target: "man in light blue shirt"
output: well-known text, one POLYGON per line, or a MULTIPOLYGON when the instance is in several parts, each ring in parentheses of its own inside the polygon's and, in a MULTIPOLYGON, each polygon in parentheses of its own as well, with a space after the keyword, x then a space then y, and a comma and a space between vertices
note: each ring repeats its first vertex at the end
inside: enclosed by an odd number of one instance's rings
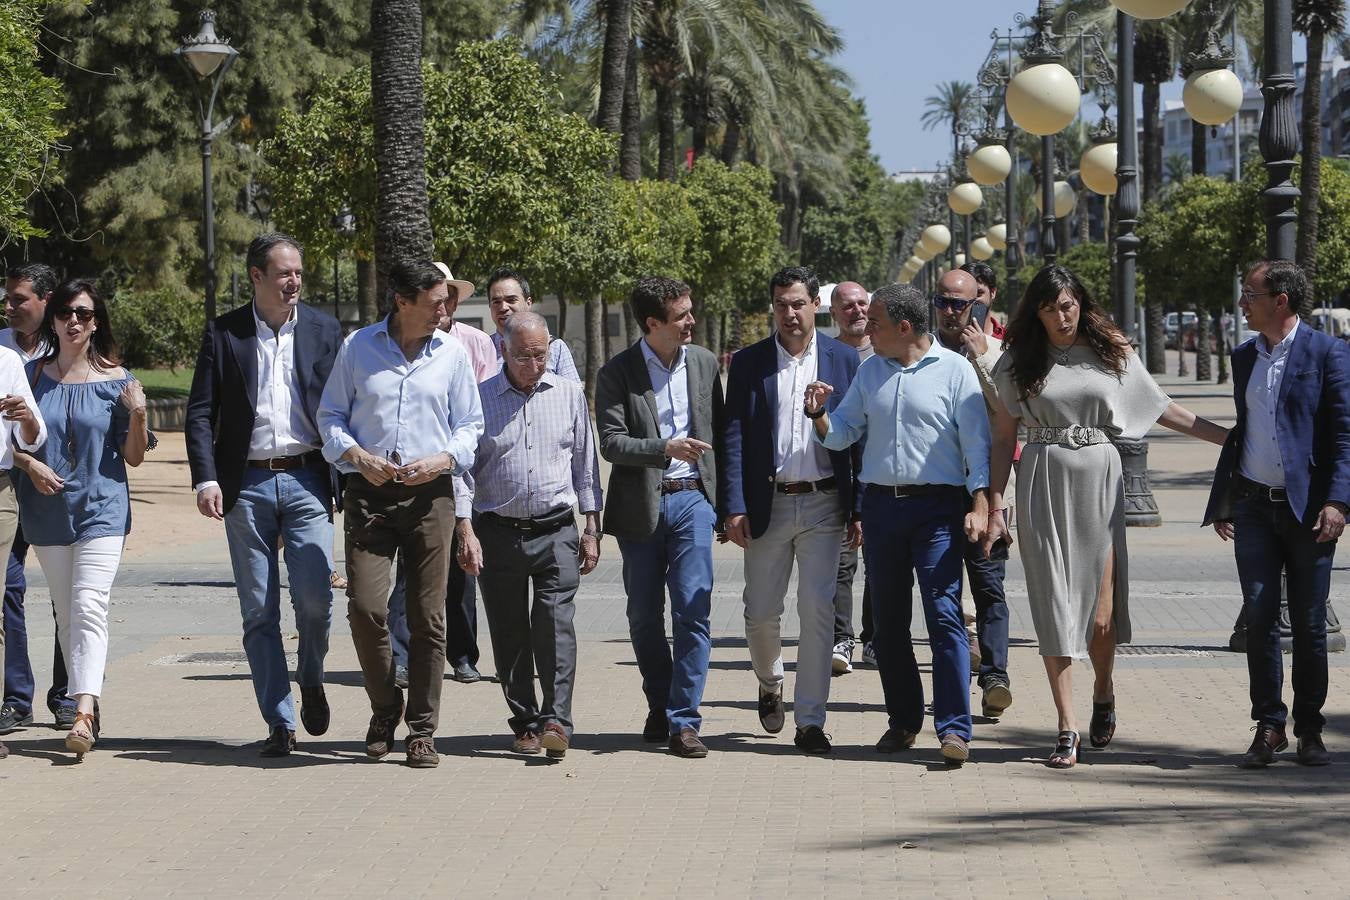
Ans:
POLYGON ((349 475, 344 495, 345 531, 350 625, 373 713, 367 737, 367 755, 378 759, 390 753, 398 720, 404 716, 403 692, 395 685, 395 668, 387 624, 392 562, 396 553, 402 554, 407 580, 407 606, 411 633, 406 717, 408 765, 427 768, 438 764, 433 742, 445 665, 445 587, 449 571, 454 515, 451 476, 469 470, 483 429, 483 416, 473 368, 464 347, 437 327, 448 306, 449 288, 444 274, 430 262, 397 263, 389 273, 395 308, 384 320, 351 334, 338 353, 317 414, 325 458, 349 475))
POLYGON ((867 485, 862 504, 865 561, 873 587, 874 646, 889 718, 889 728, 877 745, 878 752, 891 753, 911 747, 922 725, 924 698, 910 633, 912 584, 917 573, 933 657, 933 715, 944 759, 958 766, 968 758, 972 734, 969 698, 969 647, 961 614, 960 589, 964 542, 961 533, 967 493, 973 498, 973 509, 964 515, 965 539, 981 541, 987 528, 990 430, 977 374, 963 357, 944 348, 929 334, 929 301, 915 286, 894 284, 877 290, 868 309, 868 331, 876 356, 862 363, 844 398, 831 413, 824 408, 832 387, 819 381, 807 387, 805 409, 823 446, 837 451, 865 438, 860 479, 867 485))

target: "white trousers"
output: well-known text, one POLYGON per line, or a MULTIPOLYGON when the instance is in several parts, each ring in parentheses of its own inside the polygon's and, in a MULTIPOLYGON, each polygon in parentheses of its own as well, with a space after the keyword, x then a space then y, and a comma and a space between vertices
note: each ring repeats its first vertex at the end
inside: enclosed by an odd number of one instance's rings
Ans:
POLYGON ((798 570, 797 610, 800 624, 794 697, 794 721, 798 727, 824 726, 830 684, 834 620, 834 606, 840 547, 844 532, 844 519, 835 490, 790 496, 775 492, 769 526, 763 535, 750 541, 744 557, 745 583, 744 595, 746 634, 753 667, 763 693, 782 693, 784 674, 781 643, 781 620, 794 559, 798 570))
POLYGON ((69 678, 67 693, 72 697, 87 694, 96 698, 101 694, 108 646, 108 616, 111 588, 118 569, 125 538, 115 535, 93 539, 73 545, 32 546, 48 583, 69 678))

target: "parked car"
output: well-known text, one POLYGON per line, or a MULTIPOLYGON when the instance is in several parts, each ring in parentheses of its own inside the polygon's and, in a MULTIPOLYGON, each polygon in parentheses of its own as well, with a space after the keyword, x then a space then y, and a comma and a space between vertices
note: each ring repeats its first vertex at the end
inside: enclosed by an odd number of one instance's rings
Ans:
POLYGON ((1196 321, 1196 312, 1185 311, 1181 313, 1170 312, 1165 315, 1164 324, 1164 343, 1167 348, 1176 348, 1178 344, 1178 338, 1183 329, 1193 326, 1196 321))
POLYGON ((1310 323, 1317 329, 1344 340, 1350 340, 1350 309, 1322 307, 1313 310, 1309 317, 1310 323))

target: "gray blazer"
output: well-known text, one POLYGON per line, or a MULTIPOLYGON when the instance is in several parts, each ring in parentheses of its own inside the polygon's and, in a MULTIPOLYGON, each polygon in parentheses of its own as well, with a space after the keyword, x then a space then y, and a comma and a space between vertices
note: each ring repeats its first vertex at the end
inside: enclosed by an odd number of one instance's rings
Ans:
MULTIPOLYGON (((612 464, 604 515, 604 532, 623 539, 646 540, 653 535, 658 524, 661 480, 670 460, 664 453, 665 439, 660 436, 653 388, 639 341, 614 357, 599 371, 596 390, 596 416, 601 456, 612 464)), ((720 478, 724 424, 724 398, 716 356, 705 348, 688 344, 686 359, 690 405, 690 437, 712 444, 713 449, 701 457, 698 466, 706 497, 715 509, 720 478)))

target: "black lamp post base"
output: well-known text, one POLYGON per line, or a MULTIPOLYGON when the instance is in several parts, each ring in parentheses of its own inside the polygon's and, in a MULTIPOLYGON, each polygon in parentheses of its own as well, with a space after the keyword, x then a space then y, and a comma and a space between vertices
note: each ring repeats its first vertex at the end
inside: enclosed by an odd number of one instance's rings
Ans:
MULTIPOLYGON (((1327 653, 1345 652, 1347 643, 1346 638, 1330 600, 1327 602, 1327 653)), ((1292 653, 1292 631, 1286 593, 1282 599, 1279 618, 1280 643, 1282 653, 1292 653)), ((1247 648, 1247 631, 1245 610, 1240 611, 1228 643, 1230 651, 1238 653, 1245 653, 1247 648)), ((1282 577, 1282 592, 1287 592, 1287 585, 1282 577)))
POLYGON ((1147 459, 1148 445, 1147 441, 1128 441, 1118 440, 1114 443, 1120 455, 1124 485, 1125 515, 1127 527, 1158 527, 1163 523, 1149 484, 1147 459))

